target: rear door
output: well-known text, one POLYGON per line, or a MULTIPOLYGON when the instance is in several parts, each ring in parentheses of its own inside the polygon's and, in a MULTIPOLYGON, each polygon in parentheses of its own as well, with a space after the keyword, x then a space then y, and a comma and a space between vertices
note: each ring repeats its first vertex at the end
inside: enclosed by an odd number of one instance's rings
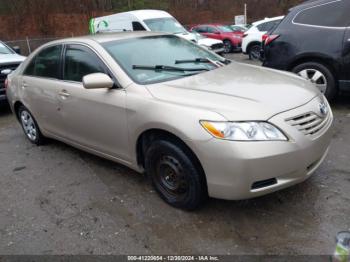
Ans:
POLYGON ((62 45, 54 45, 46 48, 41 51, 33 58, 24 71, 21 86, 21 90, 23 93, 22 99, 25 106, 29 109, 36 119, 41 129, 52 133, 60 132, 62 127, 62 120, 59 111, 60 109, 58 103, 57 96, 62 83, 61 78, 60 66, 63 47, 62 45))
POLYGON ((346 30, 344 39, 343 58, 343 62, 342 79, 343 83, 341 83, 350 89, 350 28, 349 26, 346 30))
POLYGON ((128 136, 125 104, 126 102, 126 91, 120 88, 108 89, 92 89, 88 90, 83 87, 82 80, 85 75, 99 72, 108 74, 112 76, 108 68, 95 52, 91 49, 85 46, 76 44, 67 45, 64 54, 63 84, 61 86, 59 101, 61 109, 60 113, 64 120, 65 132, 62 134, 63 138, 67 139, 84 147, 124 160, 128 160, 128 136))

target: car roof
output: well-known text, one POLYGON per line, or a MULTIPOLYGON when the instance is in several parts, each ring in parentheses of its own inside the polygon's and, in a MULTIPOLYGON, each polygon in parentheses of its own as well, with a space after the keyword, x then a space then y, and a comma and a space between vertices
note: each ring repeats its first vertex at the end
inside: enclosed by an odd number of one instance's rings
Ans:
POLYGON ((291 8, 290 11, 293 11, 301 9, 307 7, 311 7, 316 5, 325 4, 336 1, 334 0, 310 0, 306 1, 298 5, 291 8))
POLYGON ((125 12, 116 14, 117 15, 132 15, 136 17, 141 20, 151 19, 158 18, 165 18, 172 17, 170 14, 164 11, 160 10, 144 9, 146 10, 138 10, 125 12))
POLYGON ((263 23, 271 21, 280 20, 284 18, 284 16, 277 16, 279 17, 267 18, 266 18, 262 20, 257 21, 251 24, 254 26, 256 26, 263 23))
POLYGON ((136 38, 152 36, 172 35, 172 34, 147 31, 128 31, 128 32, 106 33, 101 33, 93 35, 89 35, 71 38, 67 38, 54 41, 55 43, 76 42, 87 42, 92 40, 93 41, 100 43, 129 39, 136 38))

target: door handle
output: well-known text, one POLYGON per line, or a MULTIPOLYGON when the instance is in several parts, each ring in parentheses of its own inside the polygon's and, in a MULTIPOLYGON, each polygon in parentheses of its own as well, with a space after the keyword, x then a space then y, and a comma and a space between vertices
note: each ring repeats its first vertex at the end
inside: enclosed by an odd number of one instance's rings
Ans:
POLYGON ((67 98, 71 95, 65 90, 63 90, 59 92, 59 95, 63 98, 67 98))

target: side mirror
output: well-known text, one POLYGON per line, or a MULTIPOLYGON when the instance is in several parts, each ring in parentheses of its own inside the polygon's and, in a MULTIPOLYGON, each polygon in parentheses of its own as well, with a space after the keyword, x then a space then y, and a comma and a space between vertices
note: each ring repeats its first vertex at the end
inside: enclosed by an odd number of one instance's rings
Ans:
POLYGON ((90 74, 83 77, 83 85, 85 89, 96 89, 107 88, 111 88, 114 86, 114 82, 113 81, 108 75, 101 73, 92 73, 94 74, 90 74))
POLYGON ((1 71, 1 74, 4 75, 8 75, 12 73, 14 71, 10 69, 5 69, 1 71))
POLYGON ((15 46, 11 48, 18 54, 21 54, 21 50, 19 46, 15 46))

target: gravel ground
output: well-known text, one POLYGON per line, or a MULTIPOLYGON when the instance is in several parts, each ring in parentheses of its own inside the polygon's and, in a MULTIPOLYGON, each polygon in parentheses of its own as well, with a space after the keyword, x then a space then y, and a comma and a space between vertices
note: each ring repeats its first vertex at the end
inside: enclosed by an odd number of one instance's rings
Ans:
MULTIPOLYGON (((152 189, 146 178, 123 166, 83 152, 56 141, 41 147, 34 146, 26 140, 19 125, 6 107, 0 110, 0 254, 217 254, 332 254, 335 248, 334 238, 337 232, 350 229, 350 153, 350 97, 343 95, 333 105, 335 116, 335 129, 330 153, 323 165, 310 179, 303 183, 288 189, 256 199, 244 201, 224 201, 211 199, 205 207, 195 212, 186 212, 172 208, 165 204, 152 189)), ((248 62, 247 58, 240 54, 232 54, 233 59, 248 62)))

